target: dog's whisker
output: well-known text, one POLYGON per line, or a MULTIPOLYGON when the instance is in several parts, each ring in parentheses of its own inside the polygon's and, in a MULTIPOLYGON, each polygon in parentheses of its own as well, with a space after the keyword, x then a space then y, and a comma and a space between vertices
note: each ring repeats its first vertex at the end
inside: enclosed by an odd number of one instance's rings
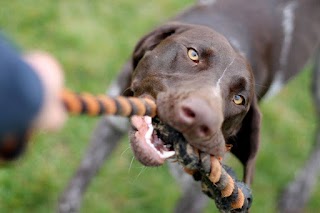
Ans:
POLYGON ((135 183, 141 175, 147 168, 148 167, 144 166, 140 169, 140 171, 136 177, 133 181, 133 183, 135 183))
POLYGON ((121 153, 120 157, 122 158, 125 153, 130 149, 130 146, 129 146, 121 153))
POLYGON ((130 163, 128 170, 128 172, 129 174, 132 168, 133 162, 135 158, 134 156, 133 156, 130 163))

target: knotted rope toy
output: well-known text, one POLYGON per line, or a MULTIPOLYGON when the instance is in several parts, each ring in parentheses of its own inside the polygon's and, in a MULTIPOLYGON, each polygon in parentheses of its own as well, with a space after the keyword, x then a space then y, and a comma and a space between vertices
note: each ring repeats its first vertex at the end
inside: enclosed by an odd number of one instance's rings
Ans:
MULTIPOLYGON (((164 124, 157 118, 155 118, 154 127, 159 137, 164 141, 173 144, 176 154, 178 162, 184 167, 185 171, 192 175, 196 180, 200 180, 203 192, 211 198, 215 200, 216 205, 220 212, 247 212, 251 205, 252 201, 252 197, 251 192, 247 185, 237 180, 234 173, 231 168, 221 163, 221 159, 204 153, 200 153, 188 144, 181 133, 178 132, 169 126, 164 124)), ((70 113, 75 115, 84 114, 92 116, 105 115, 116 115, 128 117, 134 115, 156 117, 156 105, 152 100, 140 98, 119 96, 114 98, 103 95, 95 96, 86 93, 81 95, 75 93, 71 91, 65 90, 62 94, 62 100, 66 108, 70 113)))

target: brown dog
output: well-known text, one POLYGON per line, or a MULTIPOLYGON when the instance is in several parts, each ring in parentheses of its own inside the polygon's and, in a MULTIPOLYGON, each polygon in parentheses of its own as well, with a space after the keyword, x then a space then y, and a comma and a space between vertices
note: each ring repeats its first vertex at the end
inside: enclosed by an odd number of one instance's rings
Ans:
MULTIPOLYGON (((294 75, 299 72, 316 51, 320 40, 320 2, 316 0, 257 0, 253 1, 243 0, 213 0, 200 2, 174 19, 175 22, 158 27, 139 41, 133 53, 132 61, 128 62, 113 89, 113 94, 119 94, 123 91, 130 95, 148 97, 157 101, 159 118, 180 131, 191 145, 204 152, 216 155, 222 155, 225 145, 233 144, 231 151, 244 165, 244 181, 250 183, 253 175, 255 160, 259 145, 260 114, 257 103, 263 96, 273 94, 294 75)), ((110 153, 122 134, 126 132, 127 126, 109 118, 101 121, 86 157, 62 198, 59 209, 63 212, 68 212, 79 208, 81 197, 82 192, 101 165, 106 156, 110 153)), ((133 127, 130 136, 132 147, 136 157, 146 166, 159 165, 175 153, 153 134, 152 120, 147 117, 133 117, 132 121, 133 127)), ((177 208, 177 212, 199 212, 204 203, 203 198, 192 187, 177 208)))
MULTIPOLYGON (((175 23, 162 26, 141 40, 133 55, 133 67, 132 82, 130 87, 134 96, 150 98, 156 100, 158 107, 158 116, 163 121, 181 132, 189 143, 203 152, 218 156, 222 156, 225 151, 226 142, 235 145, 232 150, 246 166, 245 179, 248 184, 252 175, 253 160, 258 146, 258 131, 260 124, 260 115, 255 101, 253 73, 248 63, 230 44, 223 36, 209 28, 196 25, 187 25, 179 23, 175 23), (248 129, 240 139, 241 126, 249 126, 251 122, 255 129, 248 129), (248 114, 251 119, 245 119, 247 123, 243 124, 243 119, 248 114), (234 137, 242 144, 235 144, 234 137)), ((146 166, 156 166, 162 164, 166 158, 171 157, 170 151, 160 144, 161 140, 154 134, 150 119, 133 117, 132 122, 135 129, 130 135, 132 147, 137 159, 146 166)))

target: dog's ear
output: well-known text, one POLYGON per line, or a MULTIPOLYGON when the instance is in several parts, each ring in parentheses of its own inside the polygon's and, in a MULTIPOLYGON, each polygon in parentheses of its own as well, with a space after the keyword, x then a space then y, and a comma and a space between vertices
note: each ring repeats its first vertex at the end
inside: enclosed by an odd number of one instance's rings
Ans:
POLYGON ((132 61, 134 69, 147 51, 154 49, 161 41, 170 36, 174 34, 177 34, 183 32, 187 27, 187 25, 186 25, 173 22, 172 23, 166 24, 157 28, 153 31, 143 37, 137 44, 134 50, 133 55, 133 61, 132 61))
POLYGON ((246 183, 249 184, 252 182, 253 175, 255 167, 256 155, 258 151, 260 140, 260 135, 261 115, 258 104, 257 98, 255 97, 251 104, 250 108, 245 117, 242 123, 241 127, 236 136, 229 139, 227 143, 234 144, 230 151, 240 160, 244 167, 244 176, 243 178, 246 183))

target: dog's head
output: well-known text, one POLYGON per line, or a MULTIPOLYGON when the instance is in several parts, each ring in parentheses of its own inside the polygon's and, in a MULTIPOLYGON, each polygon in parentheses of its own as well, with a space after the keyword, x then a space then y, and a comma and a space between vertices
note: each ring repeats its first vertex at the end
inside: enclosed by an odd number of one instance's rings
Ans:
MULTIPOLYGON (((233 151, 245 166, 254 158, 258 145, 258 133, 253 139, 251 129, 243 130, 244 120, 255 129, 254 121, 259 125, 259 113, 257 109, 254 91, 254 81, 252 71, 245 58, 236 52, 225 37, 209 28, 202 26, 171 23, 159 28, 142 38, 137 45, 133 54, 133 71, 130 89, 134 96, 151 98, 156 101, 158 109, 158 118, 182 133, 186 140, 194 147, 203 152, 222 157, 225 151, 225 146, 228 141, 234 143, 233 151), (242 132, 243 138, 238 136, 242 132)), ((174 153, 153 133, 151 117, 132 117, 133 130, 130 136, 132 147, 137 158, 142 163, 149 166, 160 165, 174 153)))

